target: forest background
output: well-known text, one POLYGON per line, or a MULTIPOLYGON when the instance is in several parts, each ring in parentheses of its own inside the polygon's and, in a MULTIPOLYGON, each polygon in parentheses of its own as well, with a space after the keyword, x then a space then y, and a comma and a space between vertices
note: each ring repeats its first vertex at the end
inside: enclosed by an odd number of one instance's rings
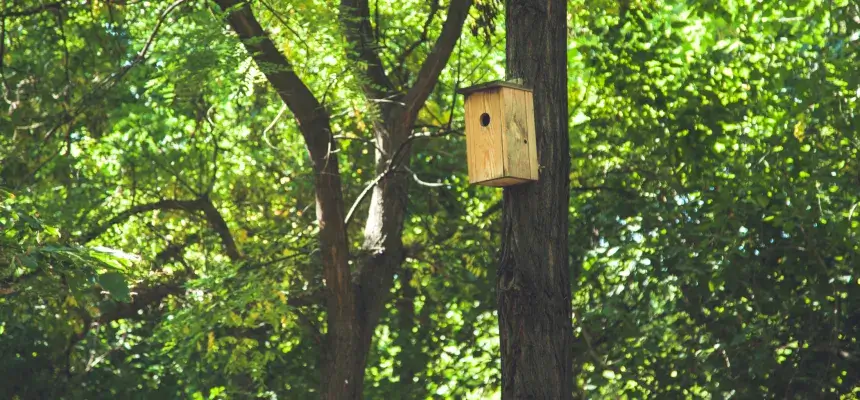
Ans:
MULTIPOLYGON (((461 87, 505 77, 505 12, 499 0, 276 0, 78 1, 0 0, 0 394, 5 398, 231 398, 495 398, 500 394, 499 334, 495 290, 500 232, 501 190, 467 184, 461 87)), ((568 1, 568 68, 570 184, 569 227, 575 395, 581 398, 858 398, 860 391, 860 275, 857 271, 860 222, 860 4, 850 0, 595 0, 568 1)))

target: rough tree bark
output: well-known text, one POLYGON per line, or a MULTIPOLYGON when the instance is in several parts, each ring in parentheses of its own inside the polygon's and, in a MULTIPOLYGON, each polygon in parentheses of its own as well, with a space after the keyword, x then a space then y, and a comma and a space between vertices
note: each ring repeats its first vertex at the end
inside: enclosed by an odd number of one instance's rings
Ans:
POLYGON ((507 42, 506 46, 508 78, 522 79, 524 84, 533 88, 536 132, 540 164, 539 182, 504 188, 503 223, 501 257, 497 281, 502 367, 502 397, 506 399, 571 399, 573 384, 571 348, 572 344, 571 294, 567 244, 568 237, 569 159, 566 36, 566 0, 506 0, 507 42))
POLYGON ((346 214, 337 157, 332 155, 337 146, 332 134, 329 113, 294 71, 290 62, 277 48, 260 25, 248 3, 237 0, 215 0, 222 10, 228 11, 227 20, 257 64, 280 67, 263 69, 267 78, 296 118, 314 166, 320 246, 326 287, 327 331, 322 357, 321 399, 361 399, 366 361, 375 328, 390 294, 394 273, 405 259, 402 235, 407 203, 408 180, 403 172, 409 161, 411 133, 419 112, 433 89, 458 39, 472 0, 451 0, 446 19, 440 34, 412 84, 407 87, 394 87, 378 55, 370 20, 368 0, 342 0, 340 11, 350 55, 364 69, 360 72, 367 80, 364 90, 369 101, 386 100, 380 108, 381 119, 374 124, 377 178, 370 183, 370 205, 364 229, 364 239, 355 272, 349 268, 350 255, 346 227, 353 212, 346 214))

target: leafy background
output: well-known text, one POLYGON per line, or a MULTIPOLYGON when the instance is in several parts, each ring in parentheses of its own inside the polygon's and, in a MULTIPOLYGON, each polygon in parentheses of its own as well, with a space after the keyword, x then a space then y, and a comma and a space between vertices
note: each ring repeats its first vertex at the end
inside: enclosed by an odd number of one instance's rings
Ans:
MULTIPOLYGON (((288 300, 322 286, 310 162, 293 118, 211 4, 189 0, 169 4, 128 1, 59 2, 19 1, 2 3, 0 166, 0 393, 13 398, 309 398, 317 392, 325 310, 315 303, 298 306, 288 300), (243 259, 234 258, 215 216, 219 214, 243 259), (162 209, 123 215, 143 204, 173 201, 162 209)), ((860 277, 858 272, 860 106, 860 6, 850 0, 774 1, 570 0, 568 49, 572 158, 570 208, 577 394, 584 398, 856 398, 860 392, 860 277)), ((477 1, 449 64, 419 118, 419 130, 454 133, 415 141, 412 168, 417 183, 411 187, 404 239, 410 250, 374 339, 365 382, 366 398, 494 398, 500 386, 494 286, 500 191, 467 185, 459 87, 504 77, 504 26, 500 1, 477 1)), ((375 176, 369 128, 377 118, 375 106, 364 100, 331 0, 258 0, 252 5, 280 49, 332 114, 348 205, 375 176)), ((443 23, 435 1, 371 1, 382 59, 399 85, 412 80, 443 23)))

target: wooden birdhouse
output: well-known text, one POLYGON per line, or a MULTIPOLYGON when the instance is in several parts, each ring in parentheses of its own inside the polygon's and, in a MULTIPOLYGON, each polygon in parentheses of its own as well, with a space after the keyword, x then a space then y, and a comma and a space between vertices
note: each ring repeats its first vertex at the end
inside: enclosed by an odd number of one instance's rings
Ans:
POLYGON ((538 180, 539 171, 535 135, 535 128, 532 90, 516 83, 497 81, 458 90, 465 96, 465 119, 468 167, 470 183, 498 187, 515 185, 538 180))

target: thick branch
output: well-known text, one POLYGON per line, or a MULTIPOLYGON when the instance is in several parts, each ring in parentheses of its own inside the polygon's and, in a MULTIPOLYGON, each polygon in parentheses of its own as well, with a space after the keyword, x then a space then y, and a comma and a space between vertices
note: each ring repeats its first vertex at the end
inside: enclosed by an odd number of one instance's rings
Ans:
POLYGON ((419 72, 416 82, 407 93, 404 102, 406 106, 406 118, 404 122, 408 127, 413 124, 419 110, 423 107, 424 103, 437 83, 439 76, 446 65, 457 41, 460 36, 464 22, 471 6, 472 0, 451 0, 448 10, 448 14, 441 33, 436 42, 431 53, 426 58, 419 72))
POLYGON ((118 214, 105 223, 97 227, 86 233, 79 238, 79 243, 88 243, 104 233, 113 226, 124 222, 133 216, 156 210, 183 210, 191 212, 202 209, 203 197, 195 200, 163 200, 152 203, 143 204, 133 207, 118 214))
POLYGON ((312 159, 319 171, 322 167, 333 145, 328 125, 329 116, 314 95, 294 71, 293 65, 289 61, 277 48, 258 22, 248 3, 234 0, 216 0, 217 4, 224 10, 229 12, 227 19, 231 27, 235 31, 258 66, 297 119, 312 159))
POLYGON ((163 200, 152 203, 143 204, 133 207, 118 214, 105 223, 82 235, 79 240, 82 243, 88 243, 105 232, 113 226, 124 222, 133 216, 156 210, 181 210, 189 212, 203 212, 205 219, 218 234, 228 256, 234 261, 241 259, 241 255, 230 232, 226 222, 207 196, 203 196, 194 200, 163 200))
POLYGON ((353 48, 348 52, 356 62, 366 64, 367 70, 367 77, 371 80, 371 85, 365 85, 365 93, 372 98, 384 98, 387 92, 394 91, 394 86, 386 74, 380 58, 376 52, 377 45, 373 35, 370 20, 369 5, 367 0, 342 0, 340 5, 341 19, 347 39, 353 48))
POLYGON ((215 208, 213 203, 207 198, 205 198, 205 202, 203 203, 202 210, 207 221, 209 223, 219 236, 226 251, 231 260, 236 261, 240 259, 241 255, 236 245, 232 235, 226 222, 218 210, 215 208))
POLYGON ((184 289, 185 279, 184 277, 171 282, 144 287, 137 290, 137 294, 132 297, 132 301, 128 303, 115 303, 116 307, 106 310, 98 317, 97 322, 103 324, 122 319, 135 318, 139 316, 139 312, 152 305, 158 304, 164 299, 170 295, 180 294, 184 289))
POLYGON ((183 293, 186 276, 182 276, 173 281, 149 286, 136 290, 136 294, 132 296, 132 301, 127 303, 113 303, 111 307, 103 309, 97 319, 93 320, 89 313, 82 308, 79 311, 84 324, 83 329, 72 337, 70 348, 86 337, 86 336, 93 327, 100 325, 104 325, 116 320, 140 318, 141 314, 140 312, 154 305, 160 304, 164 299, 171 295, 178 295, 183 293))

